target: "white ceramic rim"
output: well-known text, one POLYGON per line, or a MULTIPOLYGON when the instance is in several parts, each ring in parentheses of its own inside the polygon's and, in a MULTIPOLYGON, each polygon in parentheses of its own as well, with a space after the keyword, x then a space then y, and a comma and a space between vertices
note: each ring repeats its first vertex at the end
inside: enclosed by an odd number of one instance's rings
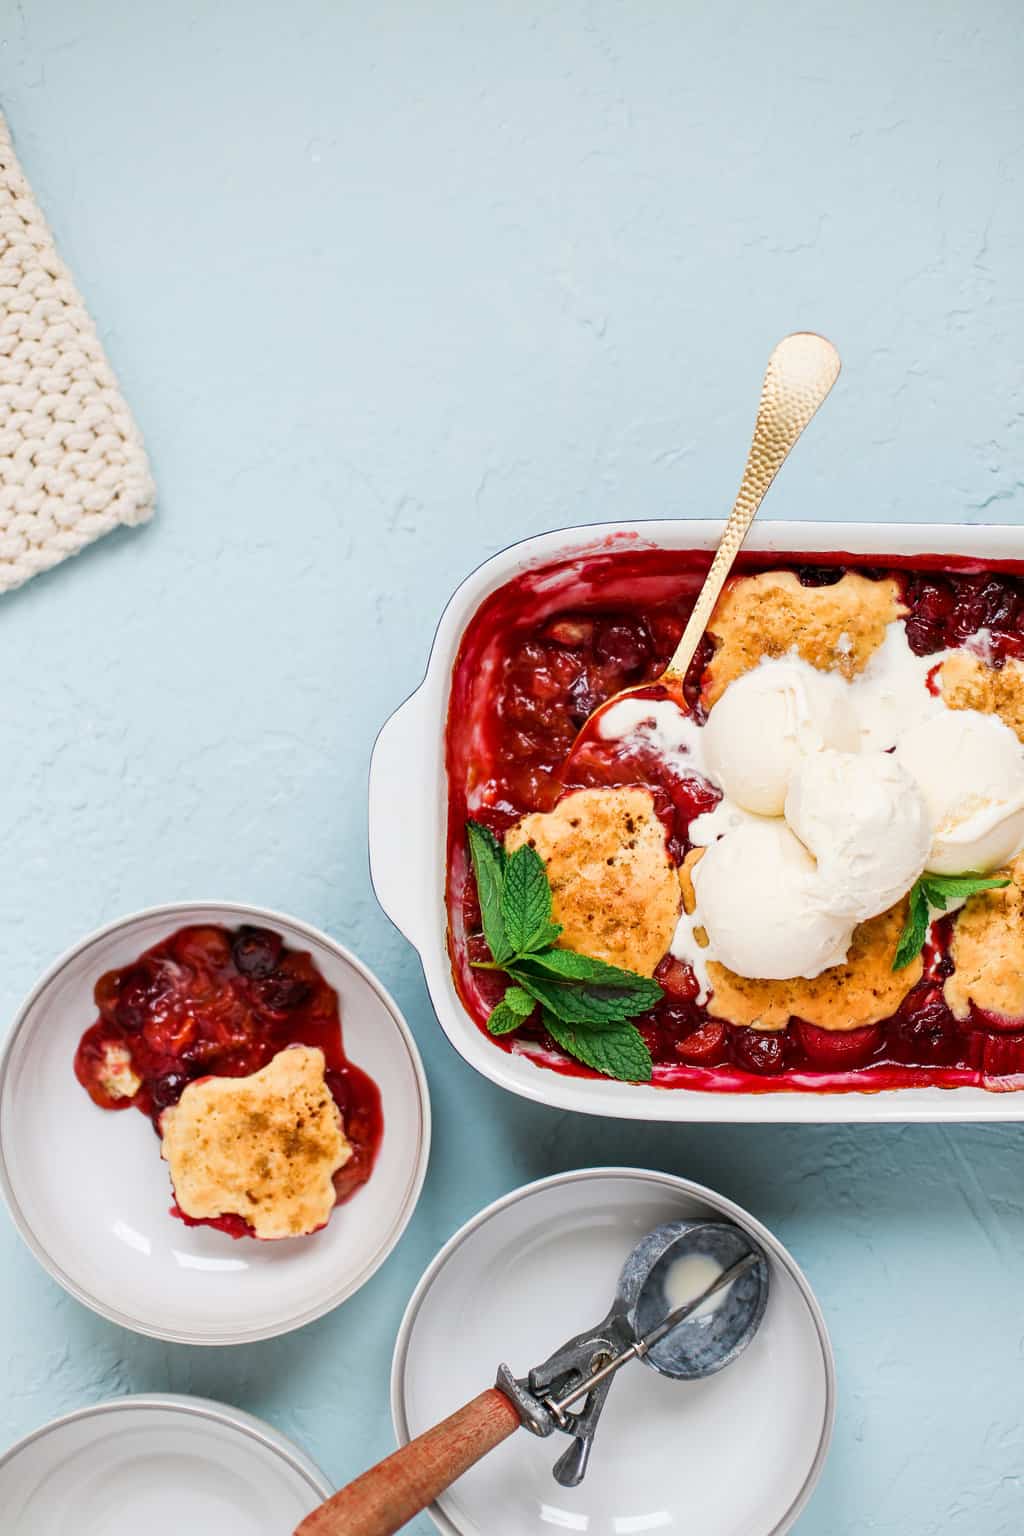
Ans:
MULTIPOLYGON (((721 534, 722 521, 674 519, 584 525, 556 530, 511 543, 472 570, 448 600, 437 626, 423 680, 381 727, 374 746, 369 775, 370 878, 383 911, 419 953, 432 1005, 450 1044, 477 1072, 514 1094, 556 1109, 620 1118, 679 1123, 881 1123, 1024 1121, 1024 1092, 996 1092, 968 1086, 952 1089, 929 1087, 843 1092, 779 1090, 751 1093, 653 1087, 571 1077, 532 1064, 490 1043, 465 1011, 454 989, 446 945, 447 918, 443 887, 447 825, 447 780, 444 761, 444 734, 453 659, 465 628, 485 597, 518 574, 552 562, 608 552, 612 539, 625 551, 648 548, 713 550, 721 534), (408 812, 397 830, 393 813, 396 791, 404 796, 408 812)), ((755 523, 743 546, 747 551, 778 554, 842 552, 863 558, 946 556, 976 561, 1024 560, 1021 531, 1011 525, 786 521, 767 518, 755 523)))
POLYGON ((57 1417, 22 1437, 0 1456, 0 1470, 13 1461, 21 1452, 71 1423, 125 1410, 165 1410, 215 1422, 239 1432, 282 1461, 301 1477, 321 1500, 329 1498, 334 1491, 312 1459, 296 1444, 264 1421, 246 1412, 212 1400, 184 1395, 155 1393, 131 1395, 86 1406, 57 1417))
MULTIPOLYGON (((410 1337, 424 1299, 447 1260, 472 1234, 505 1209, 542 1190, 603 1177, 655 1183, 702 1201, 753 1235, 771 1256, 791 1275, 807 1307, 819 1338, 825 1372, 826 1396, 824 1417, 819 1444, 803 1487, 784 1516, 765 1536, 784 1536, 803 1512, 820 1477, 831 1443, 834 1427, 836 1399, 836 1374, 833 1348, 824 1315, 807 1278, 788 1250, 775 1235, 741 1206, 695 1181, 660 1171, 617 1166, 573 1170, 536 1180, 504 1195, 470 1218, 444 1245, 425 1270, 410 1299, 400 1325, 393 1354, 390 1391, 392 1419, 399 1447, 410 1441, 403 1387, 410 1337)), ((443 1536, 465 1536, 464 1532, 449 1520, 436 1503, 426 1510, 443 1536)))
POLYGON ((329 1298, 279 1326, 239 1330, 217 1337, 193 1335, 185 1330, 157 1329, 111 1307, 79 1285, 53 1259, 31 1227, 17 1199, 8 1171, 2 1124, 0 1128, 0 1187, 17 1230, 43 1269, 80 1303, 104 1318, 135 1333, 175 1343, 218 1347, 257 1342, 285 1335, 328 1314, 363 1287, 395 1249, 416 1208, 427 1172, 432 1134, 430 1095, 422 1060, 410 1028, 394 1000, 372 971, 351 951, 315 926, 274 909, 214 899, 161 904, 132 912, 99 927, 63 953, 33 987, 21 1005, 0 1051, 0 1096, 2 1100, 14 1045, 36 1000, 70 962, 90 946, 138 920, 183 918, 210 908, 266 925, 283 924, 328 947, 367 982, 389 1013, 408 1054, 418 1090, 422 1130, 416 1164, 411 1173, 402 1208, 388 1238, 351 1283, 339 1287, 329 1298))

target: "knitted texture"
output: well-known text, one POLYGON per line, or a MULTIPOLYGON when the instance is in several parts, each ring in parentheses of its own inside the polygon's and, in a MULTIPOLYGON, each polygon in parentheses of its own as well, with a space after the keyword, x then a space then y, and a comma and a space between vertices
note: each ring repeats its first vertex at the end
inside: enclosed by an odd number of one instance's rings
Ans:
POLYGON ((66 268, 56 253, 52 237, 15 156, 6 123, 0 115, 0 592, 15 588, 122 524, 136 525, 151 517, 155 493, 141 436, 120 393, 94 326, 66 268))

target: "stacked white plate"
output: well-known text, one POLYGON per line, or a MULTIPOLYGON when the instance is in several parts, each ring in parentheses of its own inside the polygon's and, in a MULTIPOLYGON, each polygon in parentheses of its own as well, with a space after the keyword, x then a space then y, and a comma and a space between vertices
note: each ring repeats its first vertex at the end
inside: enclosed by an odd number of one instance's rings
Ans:
POLYGON ((180 1536, 285 1536, 332 1491, 317 1468, 300 1450, 261 1421, 234 1409, 201 1399, 159 1395, 128 1398, 86 1409, 55 1421, 21 1441, 0 1459, 0 1506, 4 1536, 180 1536))

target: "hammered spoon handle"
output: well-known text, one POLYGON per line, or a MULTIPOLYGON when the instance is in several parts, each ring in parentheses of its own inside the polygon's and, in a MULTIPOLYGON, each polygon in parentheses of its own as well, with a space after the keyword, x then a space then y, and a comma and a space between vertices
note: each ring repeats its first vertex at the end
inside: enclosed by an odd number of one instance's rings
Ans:
POLYGON ((829 341, 814 333, 794 333, 784 338, 771 353, 763 381, 754 432, 737 498, 711 565, 679 643, 662 678, 681 683, 700 642, 729 572, 765 495, 793 446, 829 393, 842 367, 838 354, 829 341))

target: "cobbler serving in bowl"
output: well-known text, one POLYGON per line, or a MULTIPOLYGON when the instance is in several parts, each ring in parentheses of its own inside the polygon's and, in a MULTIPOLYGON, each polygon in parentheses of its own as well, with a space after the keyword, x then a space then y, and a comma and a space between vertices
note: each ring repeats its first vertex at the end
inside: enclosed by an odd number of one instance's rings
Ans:
POLYGON ((461 1003, 496 1046, 564 1074, 602 1075, 669 1088, 745 1091, 1024 1086, 1024 582, 1020 566, 952 558, 743 555, 721 598, 678 698, 656 683, 681 634, 710 558, 706 552, 640 548, 594 553, 524 572, 486 596, 463 633, 452 676, 446 736, 448 786, 447 915, 452 972, 461 1003), (595 710, 625 686, 649 689, 612 705, 578 737, 595 710))
POLYGON ((133 964, 103 974, 94 986, 99 1018, 84 1032, 75 1057, 76 1075, 100 1109, 137 1108, 153 1120, 175 1192, 173 1214, 190 1225, 210 1225, 236 1237, 282 1238, 308 1235, 325 1227, 335 1206, 347 1199, 370 1178, 383 1130, 380 1094, 371 1078, 348 1060, 344 1050, 339 1001, 310 954, 287 947, 279 933, 264 927, 197 924, 184 927, 145 951, 133 964))

